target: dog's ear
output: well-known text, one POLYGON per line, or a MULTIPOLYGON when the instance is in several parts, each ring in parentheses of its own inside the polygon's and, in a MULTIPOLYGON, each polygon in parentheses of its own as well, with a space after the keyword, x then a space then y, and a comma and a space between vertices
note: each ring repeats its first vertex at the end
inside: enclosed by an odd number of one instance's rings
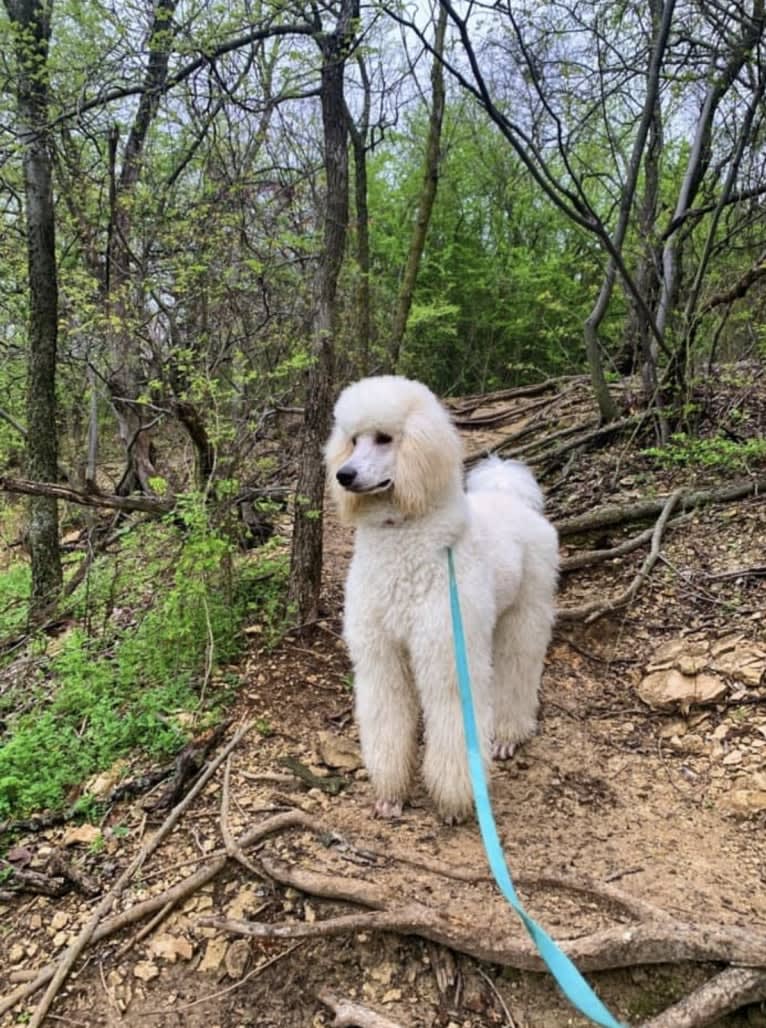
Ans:
POLYGON ((352 441, 336 424, 325 446, 324 452, 327 474, 327 482, 329 490, 337 509, 339 518, 342 523, 349 524, 353 522, 355 512, 359 504, 359 497, 340 486, 336 477, 336 472, 352 455, 354 448, 352 441))
POLYGON ((436 504, 449 485, 460 481, 462 465, 462 446, 460 438, 446 411, 434 400, 433 405, 413 412, 407 419, 398 449, 394 482, 394 498, 401 512, 414 516, 423 515, 436 504))

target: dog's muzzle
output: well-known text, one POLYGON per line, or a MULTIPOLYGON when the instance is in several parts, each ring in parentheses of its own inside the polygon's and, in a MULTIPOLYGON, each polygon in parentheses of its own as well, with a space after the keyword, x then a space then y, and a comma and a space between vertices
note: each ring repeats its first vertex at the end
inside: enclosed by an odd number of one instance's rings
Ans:
POLYGON ((378 483, 371 486, 366 486, 359 478, 357 470, 344 465, 336 473, 336 478, 339 484, 348 491, 360 494, 365 494, 379 492, 386 490, 391 486, 392 482, 390 478, 385 479, 378 483))

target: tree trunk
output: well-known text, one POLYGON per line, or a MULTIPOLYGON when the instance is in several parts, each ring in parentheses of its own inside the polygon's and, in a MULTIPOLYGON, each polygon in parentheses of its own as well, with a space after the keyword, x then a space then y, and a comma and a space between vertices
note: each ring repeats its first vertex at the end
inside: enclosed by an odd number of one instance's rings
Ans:
POLYGON ((441 139, 445 100, 444 71, 442 61, 447 21, 447 9, 440 4, 433 48, 433 62, 431 74, 432 90, 432 103, 426 149, 423 181, 415 224, 399 291, 390 340, 390 366, 395 371, 399 362, 402 344, 407 324, 438 186, 441 139))
POLYGON ((294 528, 292 542, 289 599, 299 625, 317 618, 321 583, 322 549, 322 516, 325 479, 322 448, 329 430, 334 384, 334 344, 337 321, 337 283, 343 260, 348 223, 348 123, 345 115, 344 88, 345 59, 353 36, 354 22, 358 15, 358 0, 342 0, 335 31, 317 37, 323 55, 320 92, 324 141, 324 161, 326 189, 323 248, 315 281, 315 313, 312 337, 312 363, 308 376, 302 457, 296 491, 294 528))
MULTIPOLYGON (((664 9, 661 21, 654 24, 655 34, 647 76, 646 93, 642 115, 631 153, 627 179, 621 191, 619 217, 612 240, 613 254, 621 254, 628 227, 644 151, 658 102, 660 73, 670 31, 675 0, 665 0, 664 9)), ((598 329, 608 308, 616 277, 617 267, 615 259, 610 258, 603 284, 593 309, 586 321, 584 329, 586 351, 590 368, 592 384, 602 420, 611 421, 617 417, 618 409, 609 392, 603 369, 598 338, 598 329)))
POLYGON ((363 106, 358 126, 354 124, 349 112, 347 111, 348 124, 354 160, 354 201, 356 217, 356 256, 358 275, 356 321, 357 343, 362 371, 366 374, 370 372, 371 321, 369 221, 367 164, 366 159, 369 128, 371 99, 369 78, 363 58, 359 56, 357 62, 364 91, 363 106))
MULTIPOLYGON (((16 87, 24 170, 29 287, 29 328, 26 410, 27 415, 26 466, 28 477, 38 481, 55 481, 58 474, 57 412, 55 386, 57 355, 58 298, 52 175, 51 143, 48 125, 48 87, 47 64, 51 25, 51 5, 40 0, 4 0, 15 34, 16 68, 16 87)), ((29 542, 32 574, 31 614, 39 614, 55 600, 62 586, 57 505, 55 498, 40 496, 30 500, 29 542)))
POLYGON ((178 0, 156 0, 148 45, 149 53, 140 101, 126 143, 120 175, 116 176, 116 152, 118 137, 115 129, 110 138, 111 174, 111 205, 105 288, 106 300, 116 326, 110 339, 113 367, 108 382, 111 401, 118 423, 118 433, 125 449, 126 467, 118 488, 119 494, 126 495, 135 490, 151 493, 151 479, 157 475, 149 429, 146 425, 142 408, 135 401, 142 391, 145 377, 132 330, 130 313, 132 305, 129 293, 132 278, 131 259, 131 197, 140 178, 146 140, 158 108, 166 80, 173 39, 172 20, 178 0))
MULTIPOLYGON (((664 134, 661 108, 658 104, 652 121, 644 163, 644 190, 639 216, 638 237, 644 241, 644 247, 636 277, 636 284, 650 311, 655 310, 658 296, 660 252, 654 236, 660 193, 660 160, 663 148, 664 134)), ((645 403, 647 407, 658 403, 658 381, 655 349, 646 313, 638 304, 633 303, 633 314, 632 329, 635 359, 640 363, 645 403)), ((653 16, 657 0, 653 0, 653 16)))

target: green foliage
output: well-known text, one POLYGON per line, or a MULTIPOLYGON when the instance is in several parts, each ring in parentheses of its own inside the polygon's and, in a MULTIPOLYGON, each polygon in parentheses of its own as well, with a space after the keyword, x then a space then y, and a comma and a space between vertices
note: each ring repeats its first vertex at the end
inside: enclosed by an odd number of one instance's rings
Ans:
MULTIPOLYGON (((232 660, 240 650, 242 621, 256 617, 263 620, 263 637, 268 641, 277 637, 282 625, 287 558, 276 541, 237 562, 230 541, 210 526, 205 505, 196 496, 187 498, 180 511, 181 524, 154 525, 126 539, 120 561, 102 560, 74 595, 74 610, 81 622, 52 645, 41 666, 38 684, 24 683, 25 713, 7 715, 7 731, 0 745, 0 818, 62 805, 72 787, 135 749, 155 758, 168 757, 184 743, 186 734, 178 715, 187 710, 209 719, 230 696, 231 681, 216 675, 214 687, 209 684, 215 668, 232 660)), ((17 567, 0 576, 0 595, 21 587, 26 580, 17 567)), ((8 707, 21 696, 18 688, 7 699, 8 707)))
MULTIPOLYGON (((455 110, 445 121, 445 154, 440 166, 439 189, 422 261, 401 362, 401 371, 423 379, 440 392, 465 392, 498 387, 581 367, 583 355, 582 328, 600 273, 600 259, 594 249, 549 203, 542 201, 508 144, 486 125, 466 120, 455 110)), ((391 149, 372 159, 370 179, 371 237, 379 308, 388 317, 409 241, 415 201, 421 178, 423 125, 415 117, 406 135, 390 137, 391 149)), ((616 312, 611 325, 618 325, 621 312, 616 312)))
POLYGON ((751 439, 744 441, 737 441, 719 436, 704 438, 695 438, 685 433, 675 433, 665 447, 653 447, 645 449, 642 453, 652 458, 662 467, 668 468, 680 466, 688 466, 725 470, 748 471, 755 464, 766 461, 766 439, 751 439))
POLYGON ((11 636, 24 627, 27 616, 31 583, 29 565, 18 563, 12 565, 0 575, 0 638, 11 636))

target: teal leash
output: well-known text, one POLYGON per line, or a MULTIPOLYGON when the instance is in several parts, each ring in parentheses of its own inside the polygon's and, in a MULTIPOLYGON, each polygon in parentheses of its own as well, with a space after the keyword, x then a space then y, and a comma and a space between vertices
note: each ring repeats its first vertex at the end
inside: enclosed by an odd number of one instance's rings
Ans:
POLYGON ((529 916, 520 902, 507 867, 492 811, 481 754, 471 692, 467 653, 452 551, 448 548, 449 587, 455 657, 469 764, 476 810, 482 838, 489 865, 496 882, 507 901, 520 918, 543 960, 570 1003, 593 1022, 606 1028, 626 1028, 623 1024, 617 1021, 594 992, 571 961, 536 921, 529 916))

